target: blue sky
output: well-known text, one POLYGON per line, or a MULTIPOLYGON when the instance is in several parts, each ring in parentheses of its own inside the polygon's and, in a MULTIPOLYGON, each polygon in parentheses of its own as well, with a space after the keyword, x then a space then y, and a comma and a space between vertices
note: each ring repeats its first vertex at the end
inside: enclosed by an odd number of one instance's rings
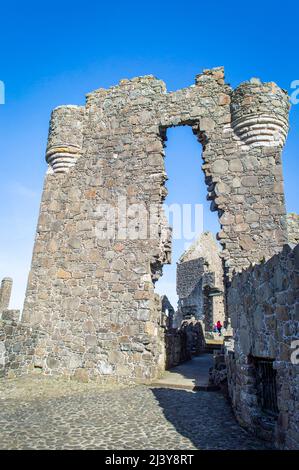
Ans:
MULTIPOLYGON (((117 0, 112 2, 90 1, 82 2, 53 0, 48 4, 40 2, 6 2, 1 5, 1 29, 0 80, 4 81, 6 88, 6 103, 0 106, 0 154, 1 160, 0 183, 1 202, 0 209, 0 277, 11 275, 15 280, 11 307, 21 307, 30 263, 41 193, 46 166, 44 158, 50 112, 53 107, 62 104, 84 104, 86 93, 97 88, 110 86, 122 79, 151 73, 165 81, 170 91, 192 84, 196 74, 207 68, 224 65, 227 82, 234 86, 254 76, 266 81, 274 81, 291 93, 290 85, 293 80, 299 80, 298 41, 297 21, 299 10, 298 2, 285 1, 279 6, 270 1, 232 2, 183 1, 121 2, 117 0)), ((209 213, 203 177, 201 170, 200 146, 189 128, 177 128, 169 130, 166 154, 166 168, 170 179, 168 183, 169 193, 168 203, 204 203, 204 229, 218 230, 216 214, 209 213)), ((299 103, 291 110, 291 129, 283 157, 287 210, 299 212, 298 193, 298 171, 299 103)), ((165 290, 174 299, 175 264, 165 269, 165 275, 159 283, 159 292, 165 290)), ((183 243, 176 243, 172 261, 176 261, 183 248, 183 243)))

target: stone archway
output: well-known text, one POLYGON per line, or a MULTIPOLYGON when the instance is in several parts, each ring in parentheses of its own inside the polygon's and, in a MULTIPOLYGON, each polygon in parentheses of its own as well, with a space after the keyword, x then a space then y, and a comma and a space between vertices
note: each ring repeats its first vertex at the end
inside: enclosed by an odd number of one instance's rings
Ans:
POLYGON ((85 106, 61 106, 52 112, 47 152, 49 170, 46 176, 34 250, 23 315, 23 319, 33 325, 39 325, 43 332, 35 352, 35 359, 47 373, 84 374, 89 378, 135 382, 149 380, 158 375, 165 364, 159 322, 161 307, 156 298, 152 281, 170 257, 170 234, 162 207, 165 190, 164 183, 166 177, 163 158, 163 140, 168 126, 189 125, 203 146, 203 168, 213 209, 218 211, 221 228, 218 236, 222 244, 227 280, 231 273, 278 251, 286 239, 284 202, 280 154, 287 130, 288 99, 286 94, 275 85, 253 81, 243 84, 234 91, 224 81, 223 68, 215 68, 197 76, 195 85, 167 94, 165 84, 152 76, 123 80, 114 88, 97 90, 89 94, 85 106), (147 215, 146 237, 137 237, 145 226, 137 221, 134 211, 140 205, 147 215), (110 231, 102 225, 108 212, 114 225, 114 236, 100 236, 110 231), (271 210, 267 213, 262 208, 271 200, 271 210), (128 236, 128 225, 135 236, 128 236))

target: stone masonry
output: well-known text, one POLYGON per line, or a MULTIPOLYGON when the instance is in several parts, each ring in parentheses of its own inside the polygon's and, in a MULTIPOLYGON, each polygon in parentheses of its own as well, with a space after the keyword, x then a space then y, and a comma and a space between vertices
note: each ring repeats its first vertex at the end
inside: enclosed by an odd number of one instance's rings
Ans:
POLYGON ((223 247, 222 253, 227 282, 233 273, 278 253, 287 239, 281 158, 281 152, 288 129, 289 102, 287 94, 273 83, 262 83, 256 79, 244 83, 234 90, 224 82, 224 68, 214 68, 196 76, 195 85, 167 94, 165 84, 151 75, 120 81, 119 85, 106 89, 99 89, 87 95, 86 106, 64 106, 54 109, 51 118, 46 158, 49 166, 45 181, 23 314, 23 321, 44 331, 35 343, 33 363, 47 374, 61 374, 93 379, 129 382, 148 381, 158 376, 165 367, 165 354, 161 324, 161 302, 154 290, 154 283, 161 274, 163 264, 170 262, 171 235, 162 206, 167 193, 165 185, 164 149, 168 127, 190 125, 203 148, 203 168, 212 210, 218 211, 220 226, 218 237, 223 247))
POLYGON ((299 449, 299 276, 299 245, 292 249, 289 245, 285 245, 282 252, 274 256, 265 263, 248 268, 235 276, 229 289, 227 301, 234 331, 234 344, 226 349, 226 357, 229 392, 234 410, 239 422, 249 430, 259 436, 274 442, 278 449, 299 449))
POLYGON ((177 266, 177 293, 179 297, 179 315, 181 311, 183 318, 194 318, 203 322, 206 331, 212 331, 215 323, 219 320, 223 323, 225 318, 224 307, 224 275, 220 250, 212 233, 208 232, 203 232, 198 238, 181 257, 177 266))
POLYGON ((288 236, 288 240, 290 244, 295 244, 295 245, 299 243, 299 215, 295 213, 288 213, 287 216, 287 224, 288 236))
POLYGON ((179 328, 169 329, 165 329, 165 341, 166 359, 165 368, 169 369, 177 365, 189 360, 194 356, 197 356, 204 352, 205 348, 205 341, 202 323, 192 318, 193 319, 184 320, 181 324, 179 328))
POLYGON ((13 281, 12 279, 7 277, 8 278, 3 278, 0 289, 0 319, 1 317, 2 312, 8 309, 11 295, 13 281))
POLYGON ((0 320, 5 320, 18 322, 20 318, 20 310, 15 310, 9 309, 10 300, 12 291, 13 283, 13 282, 12 278, 7 277, 2 279, 0 290, 0 320))
POLYGON ((34 360, 35 348, 37 345, 37 338, 41 341, 42 334, 41 330, 19 321, 12 315, 4 315, 0 321, 0 377, 6 376, 11 377, 22 375, 24 371, 32 371, 34 368, 34 360))
POLYGON ((33 360, 36 343, 36 338, 42 336, 42 332, 38 329, 19 321, 21 311, 17 310, 8 309, 10 300, 13 282, 11 278, 4 278, 1 283, 0 296, 0 377, 8 375, 11 376, 20 375, 24 370, 28 370, 33 367, 33 360))
POLYGON ((161 302, 162 316, 161 325, 166 327, 164 328, 168 329, 172 329, 173 327, 173 321, 175 313, 175 311, 167 296, 163 295, 161 298, 161 302))

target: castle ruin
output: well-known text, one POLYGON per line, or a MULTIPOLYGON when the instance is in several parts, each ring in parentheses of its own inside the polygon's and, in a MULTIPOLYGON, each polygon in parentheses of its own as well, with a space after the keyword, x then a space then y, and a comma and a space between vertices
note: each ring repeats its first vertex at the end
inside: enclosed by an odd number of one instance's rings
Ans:
MULTIPOLYGON (((298 250, 282 248, 288 243, 281 156, 288 129, 289 98, 287 94, 274 83, 264 83, 254 78, 233 89, 225 83, 223 67, 202 72, 196 77, 194 85, 168 94, 164 83, 151 75, 120 81, 119 85, 106 89, 99 89, 87 95, 85 106, 60 106, 52 112, 46 156, 48 169, 45 179, 32 261, 22 319, 6 317, 9 282, 1 291, 2 320, 0 324, 1 364, 4 374, 14 374, 38 368, 46 374, 73 377, 86 381, 93 379, 123 382, 149 382, 160 375, 166 365, 161 300, 154 290, 154 283, 161 276, 163 265, 171 261, 171 232, 162 207, 167 193, 165 182, 164 150, 168 127, 190 125, 202 149, 203 167, 211 209, 218 213, 220 228, 217 238, 222 246, 221 257, 224 268, 223 289, 228 302, 224 313, 226 322, 235 328, 234 351, 228 358, 231 395, 239 420, 252 427, 257 426, 250 391, 246 391, 247 403, 243 397, 244 364, 249 375, 251 365, 262 357, 277 363, 282 371, 291 370, 292 380, 281 374, 277 383, 295 394, 298 366, 290 363, 290 343, 298 334, 298 250), (280 314, 290 329, 268 343, 263 340, 254 348, 249 338, 252 323, 257 330, 263 326, 254 316, 257 306, 266 323, 265 328, 276 334, 273 316, 280 314), (293 310, 275 308, 272 292, 288 290, 286 281, 278 282, 268 290, 269 279, 275 275, 272 263, 279 265, 283 276, 294 281, 284 302, 293 310), (267 288, 259 299, 269 300, 269 308, 259 301, 254 304, 248 299, 257 289, 261 280, 267 288), (247 297, 242 294, 246 283, 247 297)), ((281 403, 278 385, 278 420, 276 426, 277 445, 294 449, 299 441, 295 420, 281 403)), ((276 300, 281 305, 283 295, 276 300)), ((299 406, 295 398, 292 407, 299 406)))
POLYGON ((32 263, 22 320, 32 326, 38 325, 46 334, 37 347, 34 360, 48 373, 74 374, 80 368, 90 376, 114 376, 119 380, 146 380, 159 375, 164 365, 163 348, 158 321, 161 307, 154 291, 154 281, 159 277, 163 264, 169 262, 169 232, 162 206, 166 193, 165 184, 164 145, 168 126, 190 125, 203 148, 203 167, 213 210, 217 210, 221 227, 218 236, 222 245, 227 279, 231 278, 232 273, 279 252, 287 239, 281 160, 281 150, 287 134, 289 102, 287 94, 273 83, 263 84, 255 78, 233 90, 225 83, 223 68, 215 68, 197 76, 195 85, 168 94, 164 83, 151 76, 122 80, 118 86, 94 91, 88 95, 85 107, 63 105, 52 112, 47 150, 48 171, 45 180, 32 263), (100 212, 105 205, 115 213, 115 232, 105 237, 97 236, 100 212), (143 203, 146 234, 139 236, 144 227, 135 227, 135 206, 143 203), (128 228, 122 218, 125 208, 119 209, 123 203, 128 209, 128 228))

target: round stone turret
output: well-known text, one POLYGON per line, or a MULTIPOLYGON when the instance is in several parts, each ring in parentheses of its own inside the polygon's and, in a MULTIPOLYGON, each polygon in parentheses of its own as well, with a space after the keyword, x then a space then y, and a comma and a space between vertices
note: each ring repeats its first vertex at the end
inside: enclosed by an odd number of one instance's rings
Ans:
POLYGON ((288 127, 289 101, 287 93, 272 82, 268 83, 263 83, 258 79, 251 79, 250 81, 242 83, 233 93, 232 98, 231 110, 232 114, 232 127, 234 131, 245 144, 251 146, 283 146, 288 132, 288 127))
POLYGON ((54 173, 65 173, 73 166, 81 155, 82 151, 82 131, 84 112, 84 108, 79 106, 61 106, 53 110, 51 117, 47 149, 46 154, 46 160, 50 167, 54 173))

